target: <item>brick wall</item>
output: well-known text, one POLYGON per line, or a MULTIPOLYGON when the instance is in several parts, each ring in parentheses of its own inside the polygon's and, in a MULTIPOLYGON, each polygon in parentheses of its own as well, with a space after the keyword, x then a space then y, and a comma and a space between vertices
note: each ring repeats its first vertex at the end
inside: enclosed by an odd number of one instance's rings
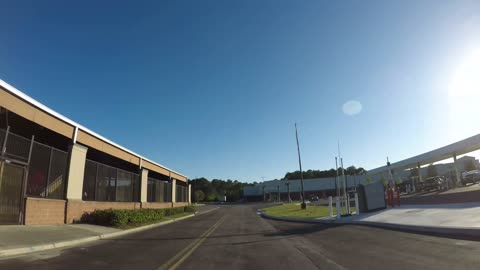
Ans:
POLYGON ((141 209, 141 203, 135 202, 105 202, 85 201, 69 200, 67 203, 67 212, 66 223, 72 223, 76 220, 79 220, 84 213, 92 212, 96 209, 141 209))
POLYGON ((25 225, 44 224, 64 224, 65 216, 65 208, 66 200, 58 200, 26 197, 25 214, 25 225))
POLYGON ((173 205, 173 207, 175 207, 188 206, 188 202, 176 202, 172 203, 173 205))
POLYGON ((141 204, 142 209, 143 208, 150 208, 157 209, 166 208, 170 208, 172 207, 172 203, 170 202, 145 202, 141 204))
POLYGON ((57 200, 26 197, 25 220, 25 225, 44 224, 57 224, 72 223, 76 220, 79 220, 84 213, 92 212, 96 209, 131 209, 150 208, 159 209, 164 208, 179 207, 188 205, 188 202, 178 202, 174 203, 170 202, 147 202, 143 203, 133 202, 101 202, 87 201, 71 200, 67 201, 63 200, 57 200))

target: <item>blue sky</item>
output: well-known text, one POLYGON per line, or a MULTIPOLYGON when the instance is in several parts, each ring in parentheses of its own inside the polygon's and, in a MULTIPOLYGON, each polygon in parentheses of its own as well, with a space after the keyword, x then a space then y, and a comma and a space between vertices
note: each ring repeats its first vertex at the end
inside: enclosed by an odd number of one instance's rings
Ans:
POLYGON ((480 75, 474 55, 480 48, 480 1, 222 1, 83 1, 67 4, 63 1, 0 1, 0 78, 6 81, 53 109, 128 148, 189 176, 255 181, 282 177, 286 172, 298 169, 295 140, 294 123, 298 121, 304 169, 327 169, 334 166, 337 138, 341 143, 345 166, 352 164, 370 169, 384 165, 387 156, 394 162, 479 133, 480 123, 473 115, 480 115, 480 90, 476 85, 465 90, 456 90, 465 86, 464 66, 480 75), (343 113, 342 105, 351 99, 362 103, 362 112, 352 116, 343 113), (461 83, 451 83, 459 76, 461 83))

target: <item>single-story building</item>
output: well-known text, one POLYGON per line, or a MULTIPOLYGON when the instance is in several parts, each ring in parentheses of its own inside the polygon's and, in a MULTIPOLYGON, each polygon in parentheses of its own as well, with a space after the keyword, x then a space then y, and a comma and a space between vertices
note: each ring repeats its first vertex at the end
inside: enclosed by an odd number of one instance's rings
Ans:
POLYGON ((54 224, 71 223, 81 217, 84 213, 99 209, 169 208, 190 204, 190 188, 186 176, 146 158, 115 143, 43 105, 0 79, 0 224, 54 224))

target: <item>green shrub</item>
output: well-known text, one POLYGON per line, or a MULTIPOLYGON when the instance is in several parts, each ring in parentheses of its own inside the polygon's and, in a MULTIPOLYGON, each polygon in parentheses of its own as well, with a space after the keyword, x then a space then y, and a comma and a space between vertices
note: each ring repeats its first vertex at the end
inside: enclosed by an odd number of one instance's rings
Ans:
POLYGON ((145 209, 123 210, 112 209, 100 210, 96 210, 90 213, 85 213, 81 218, 80 222, 98 225, 116 227, 125 225, 130 224, 135 224, 150 223, 162 220, 164 217, 179 214, 186 212, 190 213, 195 211, 195 208, 192 206, 187 206, 183 207, 180 207, 164 209, 145 209))
POLYGON ((186 206, 184 208, 184 212, 189 213, 195 213, 196 211, 196 210, 195 206, 191 205, 186 206))
POLYGON ((165 216, 170 216, 182 213, 184 212, 184 207, 177 207, 173 208, 165 209, 165 216))

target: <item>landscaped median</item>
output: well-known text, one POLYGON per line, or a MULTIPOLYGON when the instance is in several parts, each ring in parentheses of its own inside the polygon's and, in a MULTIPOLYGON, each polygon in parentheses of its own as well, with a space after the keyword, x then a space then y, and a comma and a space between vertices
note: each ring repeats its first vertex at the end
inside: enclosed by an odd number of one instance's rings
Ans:
MULTIPOLYGON (((288 203, 286 204, 276 205, 268 207, 261 209, 261 211, 269 216, 284 218, 310 219, 325 218, 329 217, 330 213, 329 212, 329 207, 323 205, 317 206, 308 204, 306 209, 301 209, 300 203, 288 203)), ((333 215, 336 215, 336 210, 334 207, 333 211, 333 215)))
POLYGON ((195 206, 186 206, 182 207, 179 207, 163 209, 145 209, 123 210, 114 209, 96 210, 90 213, 86 213, 81 217, 80 223, 84 223, 104 226, 113 227, 121 229, 128 229, 147 225, 159 222, 178 218, 194 214, 195 210, 195 206))

